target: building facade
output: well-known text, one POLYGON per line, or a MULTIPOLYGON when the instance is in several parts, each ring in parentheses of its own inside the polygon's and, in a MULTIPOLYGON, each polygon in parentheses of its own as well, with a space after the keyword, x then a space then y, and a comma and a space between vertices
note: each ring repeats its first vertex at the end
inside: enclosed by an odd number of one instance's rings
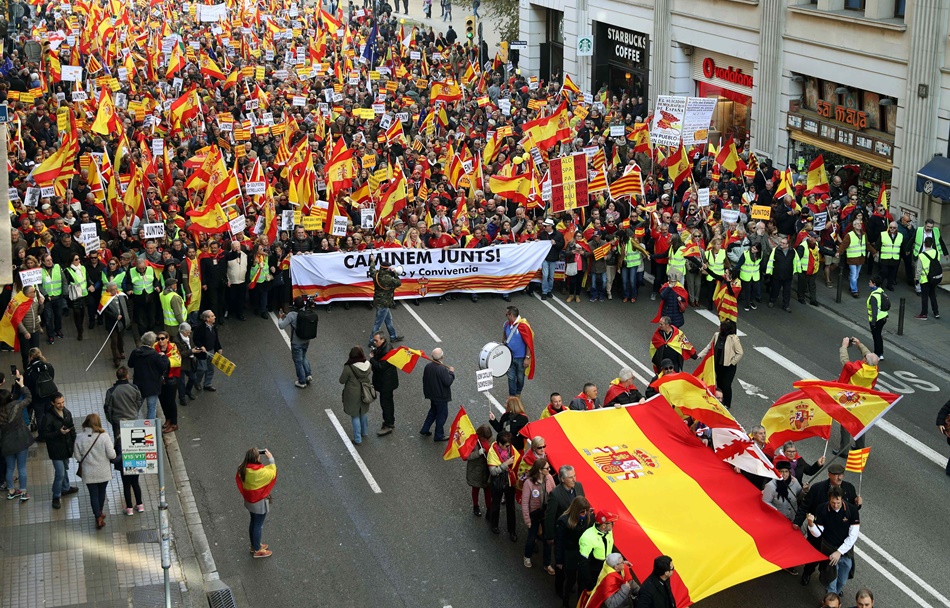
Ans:
POLYGON ((919 219, 931 217, 946 227, 950 222, 950 67, 948 60, 950 0, 520 0, 521 38, 530 44, 521 54, 520 68, 547 80, 567 72, 584 91, 595 93, 605 89, 644 97, 651 108, 660 94, 719 98, 709 140, 731 135, 739 142, 748 142, 758 156, 772 158, 776 166, 804 167, 820 152, 828 167, 867 196, 876 196, 882 182, 889 188, 892 209, 908 210, 919 219))

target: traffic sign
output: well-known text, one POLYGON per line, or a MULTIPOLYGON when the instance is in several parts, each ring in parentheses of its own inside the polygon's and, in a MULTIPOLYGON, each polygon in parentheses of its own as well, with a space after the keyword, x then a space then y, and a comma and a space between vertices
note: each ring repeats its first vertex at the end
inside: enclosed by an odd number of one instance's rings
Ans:
POLYGON ((156 428, 156 420, 150 419, 142 420, 124 420, 120 422, 120 430, 123 474, 158 474, 158 440, 159 434, 156 428))

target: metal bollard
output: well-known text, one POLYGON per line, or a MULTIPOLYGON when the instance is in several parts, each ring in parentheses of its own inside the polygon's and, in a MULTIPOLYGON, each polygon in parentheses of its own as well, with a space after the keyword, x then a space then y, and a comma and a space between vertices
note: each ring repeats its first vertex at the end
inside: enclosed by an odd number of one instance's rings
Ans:
POLYGON ((839 265, 838 280, 837 286, 836 303, 840 304, 842 300, 842 296, 844 280, 844 265, 839 265))
POLYGON ((898 327, 897 334, 898 336, 902 336, 903 334, 905 311, 906 298, 900 298, 899 307, 898 327))

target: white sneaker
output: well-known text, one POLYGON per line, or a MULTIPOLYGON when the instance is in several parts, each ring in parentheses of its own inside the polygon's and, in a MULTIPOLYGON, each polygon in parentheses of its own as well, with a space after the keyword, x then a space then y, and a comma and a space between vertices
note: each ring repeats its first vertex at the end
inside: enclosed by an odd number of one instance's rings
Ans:
POLYGON ((313 380, 313 379, 312 375, 308 375, 306 379, 307 384, 310 384, 313 380))
POLYGON ((527 558, 523 558, 523 562, 525 567, 527 568, 531 568, 532 567, 532 563, 531 559, 526 557, 527 558))
POLYGON ((300 383, 299 381, 295 381, 294 385, 298 388, 302 388, 301 389, 308 387, 306 383, 300 383))

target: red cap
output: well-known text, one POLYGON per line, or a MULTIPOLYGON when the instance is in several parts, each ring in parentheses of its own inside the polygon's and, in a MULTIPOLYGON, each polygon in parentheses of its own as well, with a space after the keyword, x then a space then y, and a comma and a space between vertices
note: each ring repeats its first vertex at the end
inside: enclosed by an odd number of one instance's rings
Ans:
POLYGON ((612 512, 606 511, 597 511, 595 519, 595 524, 601 524, 615 522, 618 520, 618 516, 612 512))

